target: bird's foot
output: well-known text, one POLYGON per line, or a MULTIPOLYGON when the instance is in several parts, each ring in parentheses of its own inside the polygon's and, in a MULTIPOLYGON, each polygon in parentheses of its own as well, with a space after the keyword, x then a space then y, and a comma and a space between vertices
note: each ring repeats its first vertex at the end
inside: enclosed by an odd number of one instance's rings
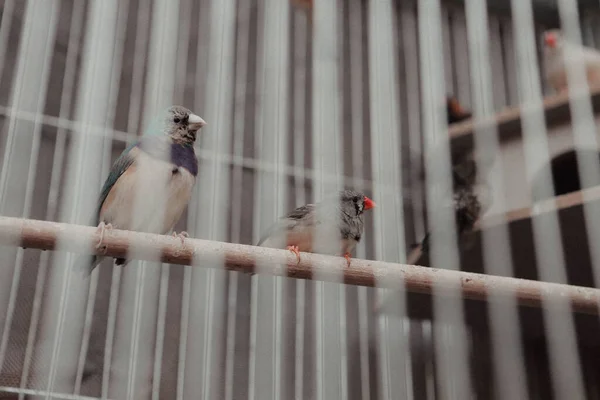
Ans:
POLYGON ((179 237, 182 243, 182 246, 185 242, 185 238, 188 238, 189 236, 189 234, 185 231, 183 231, 179 233, 173 232, 172 236, 173 235, 175 237, 179 237))
POLYGON ((107 247, 102 245, 103 240, 105 231, 113 229, 113 227, 111 223, 107 224, 106 225, 104 221, 101 221, 97 228, 98 233, 99 232, 100 236, 99 240, 96 246, 96 250, 97 249, 103 248, 103 253, 106 253, 107 247))
POLYGON ((347 263, 347 267, 350 267, 351 261, 351 254, 349 253, 345 253, 344 256, 345 260, 346 258, 347 263))
POLYGON ((300 263, 300 255, 298 246, 288 246, 287 249, 295 254, 297 258, 297 262, 300 263))

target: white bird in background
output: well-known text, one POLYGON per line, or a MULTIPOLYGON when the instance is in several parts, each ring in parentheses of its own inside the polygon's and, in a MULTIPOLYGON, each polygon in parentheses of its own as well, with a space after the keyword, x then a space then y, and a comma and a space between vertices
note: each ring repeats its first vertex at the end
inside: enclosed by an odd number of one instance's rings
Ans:
POLYGON ((544 31, 544 55, 545 77, 548 84, 557 92, 565 92, 568 86, 566 63, 582 62, 584 66, 589 87, 600 85, 600 52, 595 49, 570 43, 564 38, 562 32, 557 29, 544 31))

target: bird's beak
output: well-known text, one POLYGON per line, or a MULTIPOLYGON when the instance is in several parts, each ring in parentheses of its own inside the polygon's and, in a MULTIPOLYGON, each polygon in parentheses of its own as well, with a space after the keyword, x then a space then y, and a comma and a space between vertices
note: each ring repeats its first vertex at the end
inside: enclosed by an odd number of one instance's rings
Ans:
POLYGON ((188 126, 190 130, 197 130, 201 128, 206 125, 206 122, 200 117, 194 114, 190 114, 188 120, 188 126))
POLYGON ((545 35, 545 43, 548 47, 553 48, 556 46, 556 39, 557 41, 556 35, 552 34, 553 33, 549 33, 545 35))
POLYGON ((365 196, 364 199, 364 209, 367 210, 374 208, 377 205, 372 200, 365 196))

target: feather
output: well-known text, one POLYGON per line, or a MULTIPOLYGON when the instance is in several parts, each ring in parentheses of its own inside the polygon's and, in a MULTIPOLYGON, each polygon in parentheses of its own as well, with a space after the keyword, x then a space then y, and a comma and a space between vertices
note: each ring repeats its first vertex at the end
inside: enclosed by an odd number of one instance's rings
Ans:
POLYGON ((280 218, 277 222, 270 226, 260 239, 256 246, 262 246, 271 236, 280 236, 275 234, 293 230, 297 226, 300 224, 308 226, 315 224, 314 212, 316 207, 315 204, 306 204, 295 209, 285 216, 280 218), (313 216, 309 218, 304 218, 308 216, 313 216))
POLYGON ((101 190, 95 218, 95 226, 99 223, 100 212, 105 201, 111 189, 124 172, 132 165, 135 160, 130 151, 139 143, 133 143, 124 150, 114 163, 104 184, 101 190))

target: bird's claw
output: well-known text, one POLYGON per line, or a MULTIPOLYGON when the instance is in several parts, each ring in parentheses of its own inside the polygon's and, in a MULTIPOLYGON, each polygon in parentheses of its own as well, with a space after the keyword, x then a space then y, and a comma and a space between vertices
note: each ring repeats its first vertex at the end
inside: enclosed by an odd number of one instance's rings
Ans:
POLYGON ((344 256, 345 260, 346 258, 347 263, 347 267, 350 267, 351 261, 351 254, 349 253, 345 253, 344 256))
POLYGON ((298 246, 288 246, 287 249, 295 254, 297 258, 297 262, 300 263, 300 255, 298 246))
POLYGON ((175 237, 179 237, 182 243, 182 246, 185 242, 185 238, 188 238, 189 236, 189 234, 185 231, 183 231, 179 233, 174 232, 171 234, 175 237))
MULTIPOLYGON (((98 242, 96 245, 96 249, 99 249, 104 246, 102 246, 105 230, 109 230, 113 229, 113 227, 111 223, 107 224, 103 221, 101 221, 97 228, 98 233, 99 231, 100 237, 98 242)), ((104 254, 107 250, 106 246, 103 249, 104 254)))

